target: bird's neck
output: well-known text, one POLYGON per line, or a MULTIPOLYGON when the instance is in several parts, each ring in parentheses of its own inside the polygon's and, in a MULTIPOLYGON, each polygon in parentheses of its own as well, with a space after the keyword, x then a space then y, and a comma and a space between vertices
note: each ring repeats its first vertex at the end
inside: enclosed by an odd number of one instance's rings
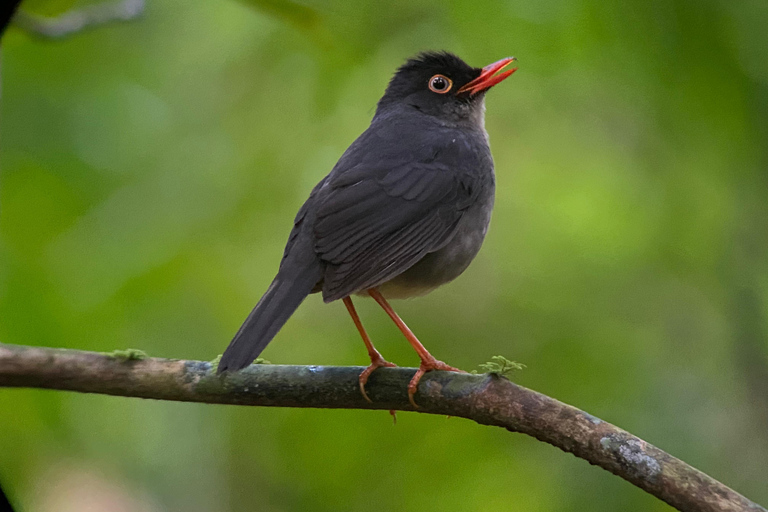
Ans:
POLYGON ((406 105, 379 104, 371 124, 381 122, 397 122, 402 121, 411 123, 418 120, 428 124, 435 124, 446 127, 480 132, 487 140, 487 133, 485 129, 485 106, 484 99, 479 99, 477 103, 467 105, 465 109, 458 110, 452 109, 436 113, 426 112, 414 106, 406 105))

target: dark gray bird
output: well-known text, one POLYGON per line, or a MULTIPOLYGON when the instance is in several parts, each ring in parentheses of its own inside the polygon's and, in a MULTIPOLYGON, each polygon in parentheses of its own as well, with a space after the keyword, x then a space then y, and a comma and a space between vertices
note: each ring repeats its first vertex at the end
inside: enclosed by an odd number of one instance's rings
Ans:
POLYGON ((395 365, 385 360, 374 347, 362 325, 350 298, 352 294, 369 295, 379 303, 401 330, 421 358, 421 367, 407 386, 411 404, 421 376, 431 370, 460 371, 433 357, 392 309, 386 299, 420 296, 456 278, 466 269, 479 250, 488 228, 494 201, 494 166, 484 125, 484 98, 486 91, 512 74, 516 68, 498 73, 516 59, 506 58, 480 69, 471 67, 454 54, 429 52, 413 57, 397 70, 379 103, 369 128, 352 143, 329 174, 317 184, 297 215, 276 277, 235 336, 219 362, 218 372, 236 371, 250 364, 259 355, 309 293, 321 292, 325 303, 342 298, 364 341, 372 363, 360 376, 360 389, 366 400, 365 383, 375 368, 395 365))

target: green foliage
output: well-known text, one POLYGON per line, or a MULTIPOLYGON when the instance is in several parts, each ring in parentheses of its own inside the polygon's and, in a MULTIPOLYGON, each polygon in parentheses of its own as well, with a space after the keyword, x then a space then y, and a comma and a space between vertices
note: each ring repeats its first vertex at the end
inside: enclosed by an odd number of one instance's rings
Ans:
POLYGON ((491 361, 478 365, 482 372, 487 373, 494 374, 505 377, 510 377, 513 372, 521 370, 526 367, 524 364, 518 363, 510 360, 500 355, 492 356, 491 361))
POLYGON ((273 15, 283 20, 300 28, 312 30, 317 29, 320 24, 321 20, 317 11, 309 6, 289 0, 240 0, 245 4, 250 5, 262 12, 273 15))
POLYGON ((79 2, 76 0, 24 0, 22 7, 26 11, 37 14, 49 16, 57 16, 69 11, 74 8, 93 2, 79 2))
MULTIPOLYGON (((0 341, 106 351, 129 345, 159 357, 208 360, 222 351, 275 275, 292 222, 301 203, 368 123, 392 71, 408 56, 425 49, 451 49, 477 67, 514 54, 521 69, 488 94, 486 122, 497 172, 496 205, 485 245, 462 277, 423 298, 392 304, 430 351, 451 366, 469 367, 484 354, 510 353, 530 366, 514 380, 608 419, 721 479, 763 505, 768 504, 768 400, 765 391, 768 372, 768 58, 768 11, 763 0, 532 1, 330 0, 151 1, 141 19, 94 29, 54 42, 35 39, 12 27, 3 37, 0 161, 0 341)), ((28 390, 0 390, 0 480, 23 509, 245 511, 347 510, 420 512, 424 509, 554 511, 672 510, 613 476, 518 435, 404 412, 394 430, 386 413, 205 406, 28 390), (111 496, 115 504, 73 503, 80 496, 111 496)), ((262 354, 273 362, 314 365, 367 365, 366 352, 343 306, 311 295, 262 354)), ((412 350, 373 301, 354 298, 365 326, 383 357, 404 367, 418 362, 412 350)), ((26 0, 29 11, 51 16, 83 3, 72 0, 26 0)))

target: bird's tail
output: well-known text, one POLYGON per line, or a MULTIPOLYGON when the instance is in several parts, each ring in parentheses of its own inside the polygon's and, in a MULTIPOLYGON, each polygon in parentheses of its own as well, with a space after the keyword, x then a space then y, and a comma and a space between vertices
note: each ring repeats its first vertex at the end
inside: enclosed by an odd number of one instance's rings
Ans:
POLYGON ((292 251, 282 263, 279 272, 269 287, 240 328, 221 358, 217 372, 236 371, 250 365, 259 355, 321 279, 323 274, 323 266, 311 250, 307 252, 300 251, 292 251))

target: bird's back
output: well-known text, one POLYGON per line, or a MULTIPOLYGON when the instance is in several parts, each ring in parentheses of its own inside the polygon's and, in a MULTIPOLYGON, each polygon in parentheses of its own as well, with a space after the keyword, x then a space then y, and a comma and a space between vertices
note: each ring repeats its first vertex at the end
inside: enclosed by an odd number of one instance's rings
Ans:
POLYGON ((322 287, 326 300, 332 300, 373 287, 380 287, 385 296, 395 297, 421 295, 461 274, 477 253, 485 236, 493 203, 494 189, 493 163, 485 132, 481 127, 452 126, 416 112, 403 111, 374 119, 370 127, 350 146, 318 191, 313 201, 315 225, 313 229, 318 257, 327 263, 326 278, 322 287), (410 229, 413 233, 401 233, 410 229))

